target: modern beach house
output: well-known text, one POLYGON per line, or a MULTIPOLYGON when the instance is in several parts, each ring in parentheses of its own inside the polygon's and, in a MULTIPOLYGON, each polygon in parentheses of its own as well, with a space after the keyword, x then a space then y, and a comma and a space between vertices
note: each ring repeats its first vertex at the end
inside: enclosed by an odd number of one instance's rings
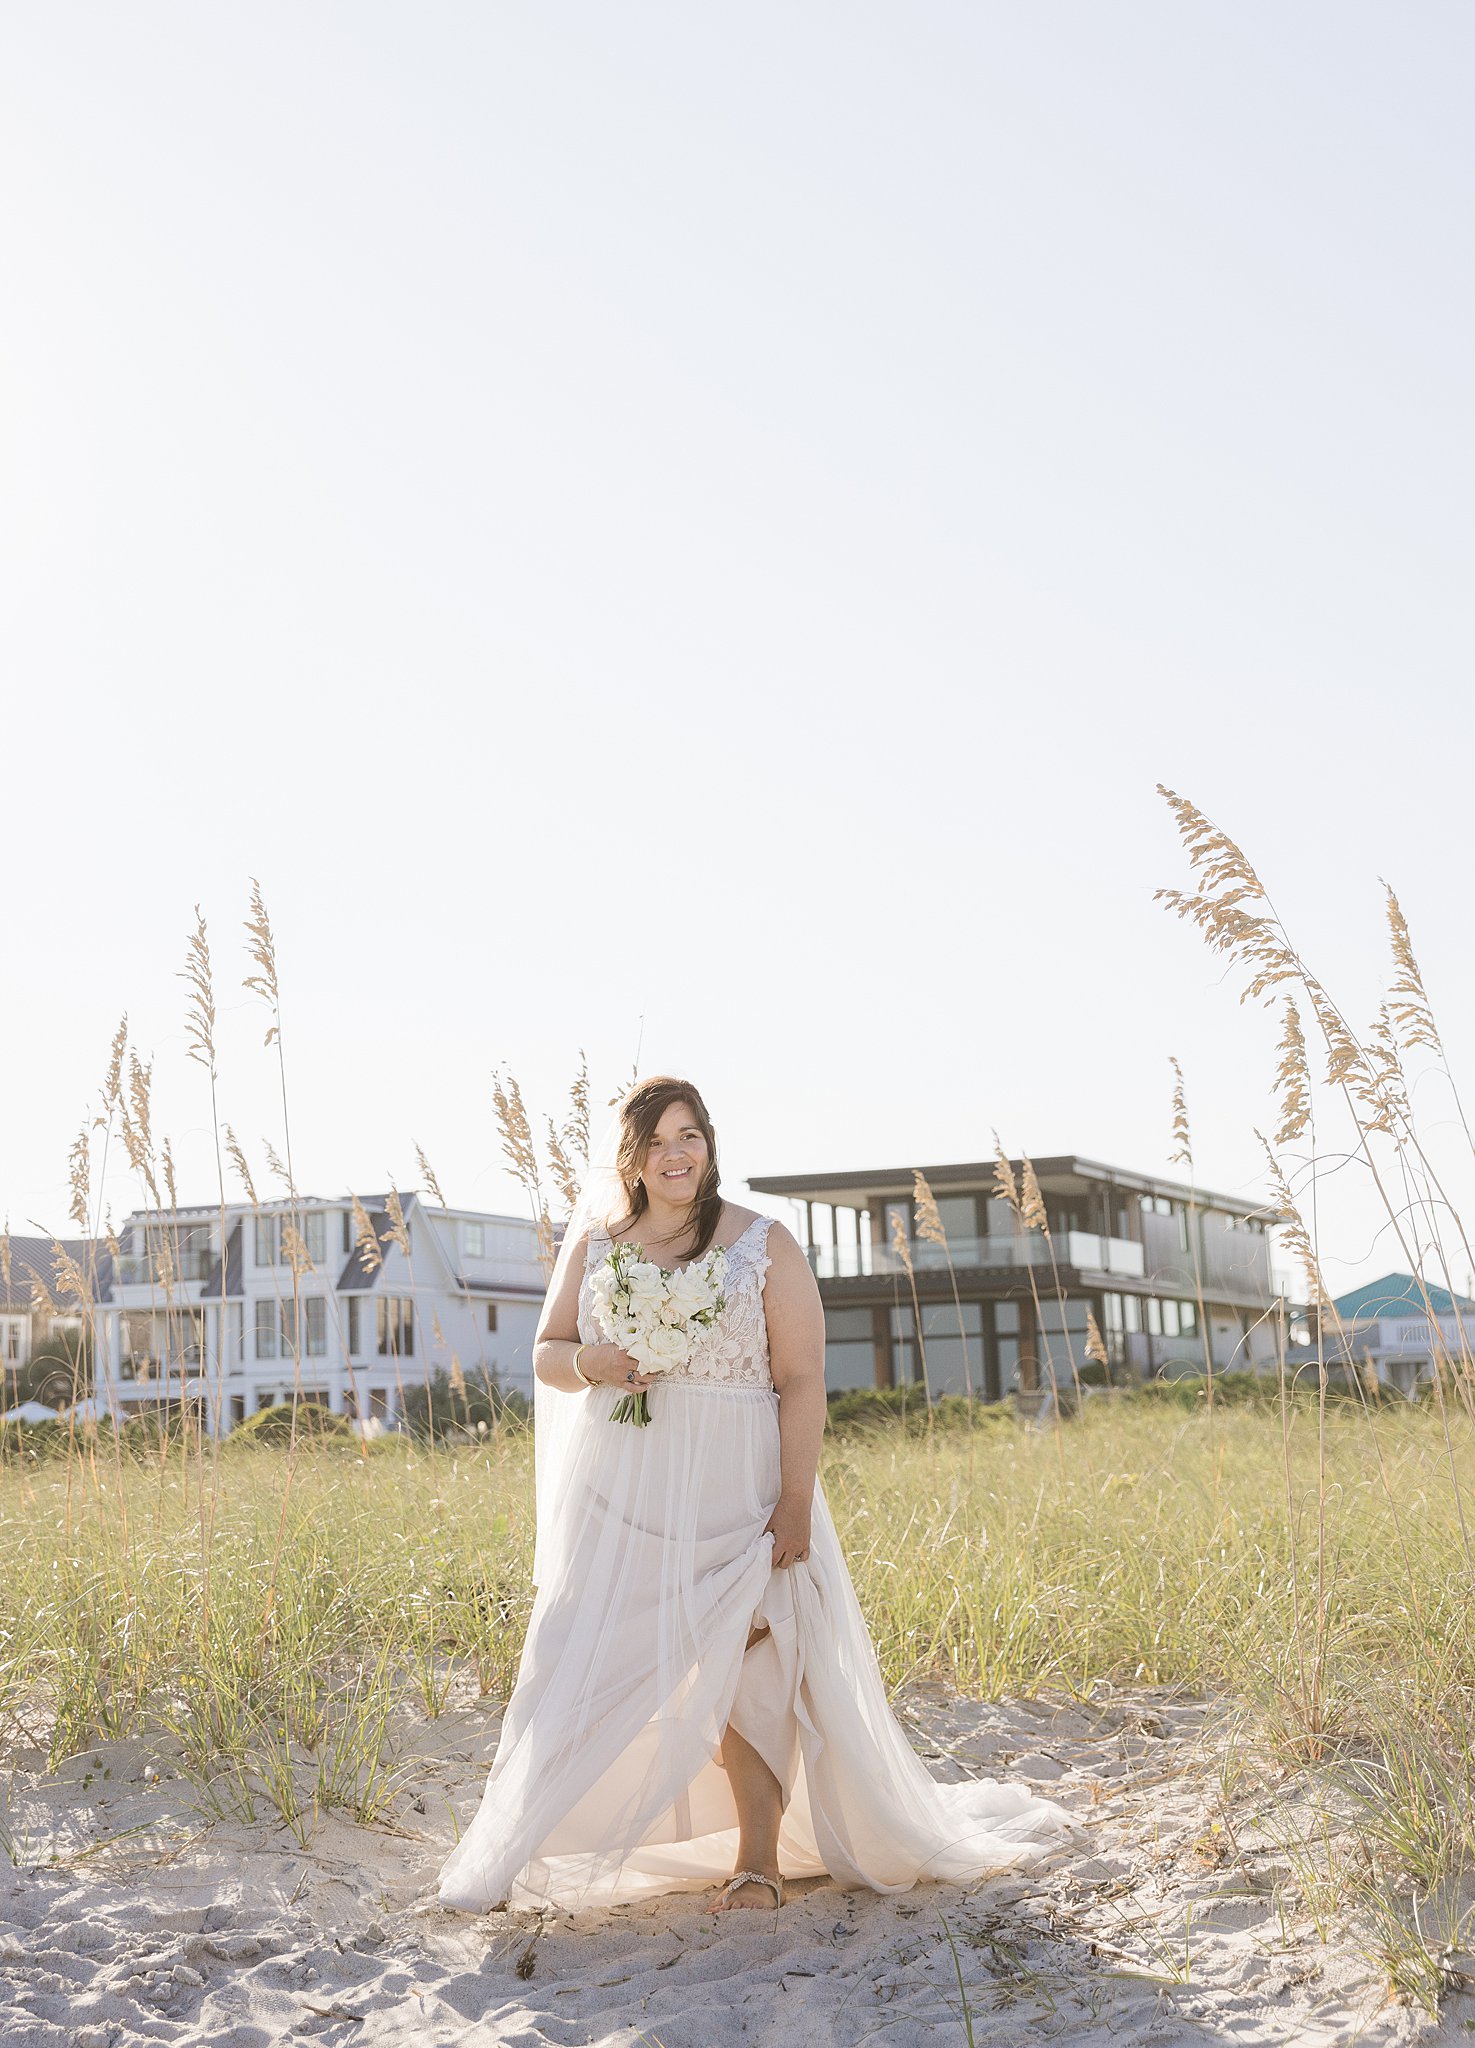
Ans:
MULTIPOLYGON (((1276 1357, 1272 1312, 1281 1304, 1270 1262, 1274 1212, 1170 1180, 1136 1174, 1073 1155, 1034 1161, 1049 1231, 1024 1229, 1010 1203, 996 1193, 993 1160, 924 1167, 947 1244, 938 1246, 920 1231, 912 1168, 751 1177, 752 1190, 793 1204, 795 1234, 807 1248, 826 1311, 826 1379, 830 1391, 923 1383, 933 1394, 970 1392, 990 1401, 1069 1385, 1087 1362, 1088 1314, 1100 1330, 1108 1371, 1119 1379, 1262 1367, 1276 1357)), ((1024 1162, 1013 1161, 1016 1185, 1024 1162)))
POLYGON ((101 1409, 123 1417, 144 1408, 188 1406, 220 1435, 260 1408, 305 1395, 361 1423, 394 1427, 406 1390, 456 1366, 473 1385, 488 1377, 505 1388, 531 1392, 533 1337, 546 1286, 534 1224, 516 1217, 431 1207, 409 1192, 402 1197, 403 1233, 392 1225, 390 1196, 361 1199, 374 1243, 370 1246, 349 1198, 226 1204, 207 1206, 133 1212, 117 1234, 121 1258, 98 1261, 93 1307, 95 1395, 101 1409))

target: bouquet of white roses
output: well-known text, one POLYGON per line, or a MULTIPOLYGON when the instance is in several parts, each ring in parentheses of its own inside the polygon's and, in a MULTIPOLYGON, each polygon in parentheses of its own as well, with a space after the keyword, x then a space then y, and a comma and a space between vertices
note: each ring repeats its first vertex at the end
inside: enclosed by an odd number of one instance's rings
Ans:
MULTIPOLYGON (((616 1243, 592 1279, 592 1313, 606 1339, 621 1346, 647 1374, 657 1374, 687 1363, 698 1331, 713 1326, 724 1307, 725 1252, 716 1248, 703 1259, 671 1272, 642 1257, 637 1244, 616 1243)), ((651 1417, 645 1389, 623 1395, 610 1418, 647 1425, 651 1417)))

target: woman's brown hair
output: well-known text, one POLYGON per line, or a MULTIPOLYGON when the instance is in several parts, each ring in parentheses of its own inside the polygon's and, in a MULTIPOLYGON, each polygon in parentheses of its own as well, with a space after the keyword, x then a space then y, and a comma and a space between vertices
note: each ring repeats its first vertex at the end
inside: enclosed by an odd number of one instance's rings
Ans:
POLYGON ((692 1205, 692 1238, 685 1257, 698 1258, 712 1245, 722 1209, 715 1129, 699 1093, 689 1082, 670 1076, 653 1076, 635 1085, 621 1101, 616 1169, 625 1193, 628 1214, 620 1230, 632 1228, 650 1205, 642 1177, 652 1136, 664 1113, 675 1103, 685 1104, 707 1144, 708 1164, 692 1205))

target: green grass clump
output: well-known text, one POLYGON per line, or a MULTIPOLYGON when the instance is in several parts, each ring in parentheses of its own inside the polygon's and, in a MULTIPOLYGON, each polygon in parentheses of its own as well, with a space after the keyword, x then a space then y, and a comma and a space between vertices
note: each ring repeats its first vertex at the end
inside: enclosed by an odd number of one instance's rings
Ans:
POLYGON ((325 1403, 300 1399, 296 1404, 285 1402, 259 1409, 231 1430, 227 1443, 238 1449, 262 1445, 281 1447, 290 1443, 294 1435, 308 1441, 328 1439, 347 1441, 354 1435, 349 1418, 332 1412, 325 1403))
MULTIPOLYGON (((826 1423, 832 1436, 862 1435, 877 1430, 898 1428, 913 1436, 926 1436, 929 1430, 929 1407, 920 1387, 851 1390, 830 1396, 826 1423)), ((1012 1427, 1012 1413, 1005 1404, 985 1404, 956 1395, 943 1395, 930 1405, 930 1429, 995 1431, 1012 1427)))

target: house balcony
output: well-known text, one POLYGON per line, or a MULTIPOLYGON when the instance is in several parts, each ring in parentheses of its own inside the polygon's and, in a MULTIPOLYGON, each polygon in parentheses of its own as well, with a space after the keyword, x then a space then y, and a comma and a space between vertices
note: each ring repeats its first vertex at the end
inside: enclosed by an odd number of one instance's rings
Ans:
MULTIPOLYGON (((1382 1319, 1371 1329, 1353 1327, 1352 1350, 1357 1353, 1365 1350, 1375 1357, 1390 1354, 1440 1354, 1457 1359, 1469 1352, 1474 1334, 1468 1327, 1462 1330, 1459 1317, 1421 1317, 1396 1321, 1382 1319)), ((1341 1349, 1333 1332, 1328 1332, 1328 1355, 1341 1349)))
MULTIPOLYGON (((950 1259, 955 1272, 1006 1272, 1028 1267, 1050 1267, 1052 1256, 1059 1267, 1140 1279, 1145 1276, 1144 1247, 1138 1242, 1071 1230, 1050 1241, 1039 1232, 955 1239, 945 1248, 917 1238, 908 1243, 909 1254, 915 1271, 945 1271, 950 1259)), ((810 1247, 808 1257, 817 1280, 840 1280, 904 1274, 905 1268, 901 1255, 888 1246, 862 1244, 810 1247)))
MULTIPOLYGON (((173 1259, 175 1283, 201 1283, 211 1275, 217 1262, 215 1251, 205 1248, 184 1248, 173 1259)), ((144 1255, 124 1255, 118 1270, 119 1283, 125 1286, 148 1285, 162 1288, 163 1280, 160 1261, 156 1254, 144 1255)))

